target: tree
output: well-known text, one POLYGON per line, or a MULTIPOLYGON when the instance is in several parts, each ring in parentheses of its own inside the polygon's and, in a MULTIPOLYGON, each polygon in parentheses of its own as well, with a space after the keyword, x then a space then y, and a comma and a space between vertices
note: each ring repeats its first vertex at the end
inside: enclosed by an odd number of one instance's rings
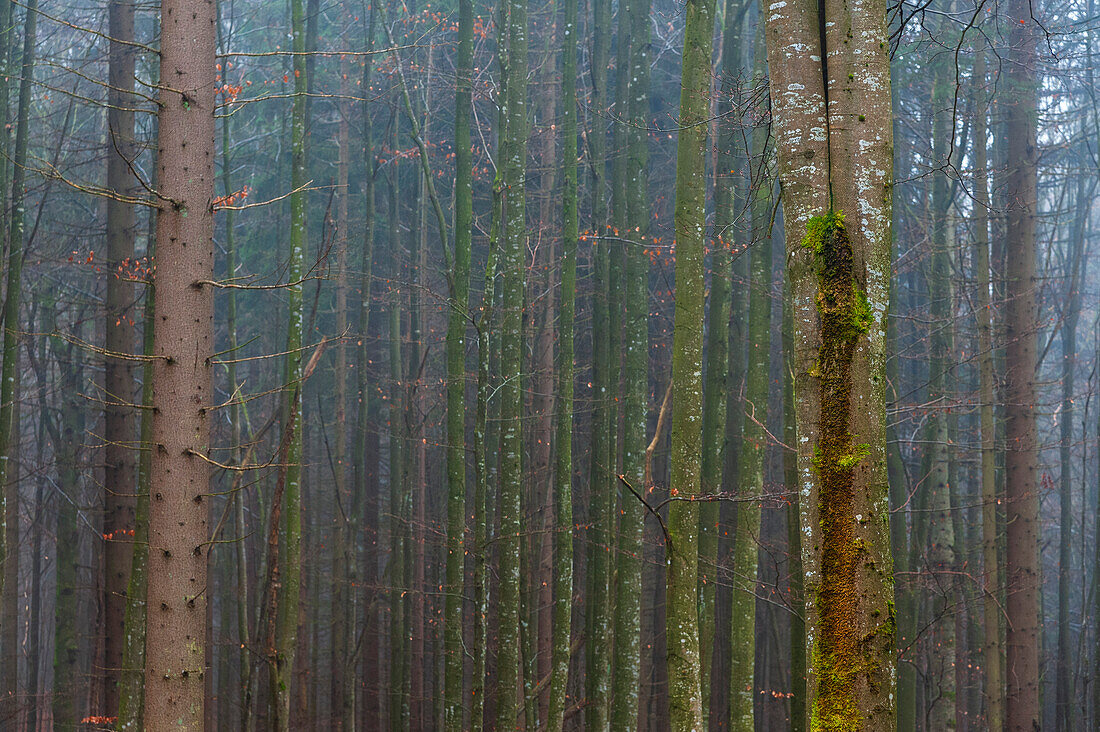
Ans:
POLYGON ((1023 19, 1031 18, 1031 6, 1024 0, 1014 0, 1008 6, 1008 52, 1012 61, 1004 77, 1011 94, 1005 105, 1004 140, 1007 150, 1014 150, 1005 173, 1006 226, 1006 290, 1013 294, 1006 307, 1005 445, 1007 547, 1005 573, 1007 593, 1006 612, 1006 690, 1005 721, 1007 730, 1028 730, 1040 727, 1039 680, 1039 500, 1036 404, 1037 334, 1036 218, 1038 214, 1036 116, 1038 106, 1037 37, 1035 25, 1023 19))
POLYGON ((447 335, 447 445, 448 510, 446 584, 449 589, 445 603, 446 660, 445 675, 445 714, 448 730, 458 730, 463 728, 463 682, 464 672, 462 594, 466 540, 466 421, 465 338, 468 321, 469 283, 473 226, 473 164, 471 140, 473 39, 473 0, 461 0, 459 7, 459 44, 455 94, 455 167, 454 270, 450 277, 450 305, 447 335))
POLYGON ((129 171, 137 152, 134 136, 133 88, 135 76, 134 5, 128 0, 114 0, 108 7, 110 37, 109 58, 107 189, 114 194, 107 198, 107 245, 106 330, 104 450, 105 519, 103 532, 109 537, 106 546, 105 631, 105 711, 108 716, 118 716, 120 676, 124 668, 125 624, 132 559, 136 501, 136 452, 133 448, 135 435, 132 403, 136 396, 132 362, 128 357, 134 350, 132 306, 134 287, 125 273, 134 254, 135 210, 131 202, 137 186, 129 171))
POLYGON ((689 0, 686 9, 676 166, 675 252, 676 262, 676 293, 673 347, 670 490, 675 498, 670 507, 668 525, 667 618, 670 718, 673 731, 700 730, 703 723, 697 597, 698 567, 698 506, 692 499, 700 492, 701 468, 701 435, 703 343, 703 262, 705 235, 705 147, 709 100, 714 0, 689 0))
POLYGON ((884 5, 852 7, 827 1, 821 8, 800 5, 779 7, 765 17, 773 117, 783 198, 795 334, 795 391, 803 531, 810 541, 803 544, 809 663, 807 698, 811 701, 811 716, 822 729, 889 729, 894 725, 894 617, 885 466, 885 321, 889 292, 889 240, 891 173, 890 79, 884 5))
POLYGON ((149 576, 146 606, 148 610, 145 676, 147 683, 144 723, 145 730, 203 729, 206 624, 206 567, 209 422, 213 344, 213 239, 215 56, 215 10, 213 4, 186 0, 165 0, 162 6, 161 62, 160 79, 173 79, 173 86, 161 88, 156 179, 160 182, 157 221, 158 259, 154 306, 158 321, 153 344, 154 412, 152 426, 149 532, 149 576))
POLYGON ((556 459, 554 467, 554 553, 553 608, 551 654, 551 681, 547 725, 550 732, 560 732, 564 725, 567 696, 573 599, 573 461, 574 331, 577 247, 579 238, 577 203, 577 55, 575 38, 577 30, 577 0, 564 0, 562 44, 562 164, 563 172, 562 217, 562 257, 560 278, 557 373, 557 406, 555 420, 556 459))

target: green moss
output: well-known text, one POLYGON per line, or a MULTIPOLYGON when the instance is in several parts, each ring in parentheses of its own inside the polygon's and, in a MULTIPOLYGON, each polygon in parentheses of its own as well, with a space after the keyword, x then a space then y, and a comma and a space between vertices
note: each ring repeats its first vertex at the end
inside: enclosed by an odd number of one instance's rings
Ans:
POLYGON ((883 619, 868 639, 859 629, 862 590, 858 570, 867 555, 866 545, 857 534, 855 468, 871 452, 869 444, 856 443, 851 430, 852 367, 857 345, 871 326, 873 311, 857 282, 853 253, 842 212, 834 211, 810 220, 801 246, 813 252, 813 270, 818 284, 816 302, 820 319, 821 343, 814 368, 818 380, 820 412, 813 462, 819 483, 819 507, 821 538, 821 576, 816 598, 818 628, 812 653, 818 688, 812 705, 811 728, 814 732, 835 732, 862 728, 864 717, 857 700, 862 679, 875 672, 879 663, 873 641, 880 631, 888 633, 892 618, 883 619))
POLYGON ((845 455, 840 456, 837 461, 838 468, 846 469, 850 469, 855 467, 862 459, 870 454, 870 448, 869 444, 863 443, 852 446, 852 449, 845 455))
POLYGON ((844 216, 840 211, 830 211, 829 213, 819 216, 813 216, 807 223, 807 232, 802 241, 801 246, 818 254, 823 250, 825 241, 831 231, 843 226, 844 216))

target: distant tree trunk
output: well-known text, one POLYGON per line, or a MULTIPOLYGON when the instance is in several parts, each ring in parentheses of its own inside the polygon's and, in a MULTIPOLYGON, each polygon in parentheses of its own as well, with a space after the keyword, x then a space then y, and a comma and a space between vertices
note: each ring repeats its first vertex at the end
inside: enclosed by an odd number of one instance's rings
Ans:
POLYGON ((446 596, 444 614, 444 715, 447 729, 456 732, 463 729, 465 704, 463 694, 464 665, 463 622, 463 584, 466 550, 466 422, 465 401, 466 395, 465 362, 473 218, 472 154, 471 137, 473 49, 473 0, 459 0, 459 45, 456 65, 454 147, 455 152, 454 269, 450 277, 450 304, 446 346, 447 372, 447 474, 448 485, 447 524, 446 596))
POLYGON ((671 728, 676 732, 703 729, 697 595, 698 573, 698 505, 692 499, 699 493, 701 476, 702 351, 703 347, 703 264, 705 244, 706 145, 713 37, 714 0, 687 0, 679 116, 680 129, 677 147, 675 224, 676 241, 675 292, 675 316, 673 342, 671 442, 671 487, 674 499, 670 507, 668 525, 669 532, 666 624, 671 728))
POLYGON ((294 95, 291 119, 291 178, 288 282, 287 293, 288 323, 284 376, 285 380, 283 414, 287 443, 282 516, 284 535, 281 550, 275 639, 274 656, 270 677, 275 727, 280 732, 288 732, 291 724, 291 698, 294 692, 294 675, 301 587, 301 467, 303 451, 302 443, 303 291, 304 256, 307 245, 306 199, 307 165, 306 151, 308 82, 305 28, 306 21, 302 0, 291 0, 291 31, 293 52, 294 95))
MULTIPOLYGON (((81 692, 87 682, 79 672, 79 644, 77 636, 78 556, 79 551, 78 526, 80 479, 77 449, 84 431, 84 415, 79 394, 83 378, 81 356, 83 352, 73 344, 54 339, 52 353, 60 368, 59 384, 61 388, 60 425, 55 449, 60 475, 60 496, 57 523, 56 593, 54 610, 53 721, 56 727, 75 726, 81 716, 81 692)), ((51 313, 43 328, 51 334, 57 330, 55 314, 51 313)), ((140 599, 144 611, 144 593, 140 599)))
MULTIPOLYGON (((756 591, 761 523, 761 504, 764 488, 767 435, 766 429, 770 368, 771 334, 771 245, 769 233, 771 186, 767 175, 755 175, 751 201, 752 245, 750 251, 749 307, 747 320, 748 352, 736 523, 732 562, 733 593, 731 601, 730 730, 752 732, 754 724, 756 637, 756 591)), ((752 152, 750 163, 763 173, 767 170, 767 128, 757 127, 752 134, 752 152)), ((754 78, 763 78, 764 62, 762 50, 757 56, 754 78)))
MULTIPOLYGON (((373 276, 373 247, 375 233, 377 154, 374 148, 370 95, 365 93, 361 105, 361 136, 363 152, 363 226, 360 260, 357 364, 357 397, 356 434, 352 452, 355 475, 353 514, 362 523, 364 550, 362 584, 367 589, 361 601, 367 616, 363 620, 364 647, 362 654, 364 711, 368 720, 379 721, 382 713, 377 686, 381 678, 379 666, 381 661, 379 637, 381 614, 375 609, 378 557, 380 546, 380 496, 372 493, 371 475, 377 475, 377 470, 369 469, 368 462, 372 405, 376 404, 369 375, 370 357, 369 345, 373 276)), ((366 21, 366 49, 374 50, 374 23, 377 10, 372 2, 366 21)), ((361 88, 370 91, 374 56, 368 55, 364 60, 361 88)))
MULTIPOLYGON (((636 489, 644 493, 649 346, 649 257, 646 244, 651 240, 648 184, 648 133, 646 129, 650 102, 649 83, 650 0, 630 0, 626 38, 630 43, 627 97, 629 104, 625 179, 626 225, 620 233, 632 242, 625 251, 623 362, 623 474, 636 489)), ((642 541, 644 518, 641 505, 630 493, 615 486, 622 497, 619 518, 614 629, 611 729, 628 731, 638 729, 641 639, 642 541)))
POLYGON ((601 238, 610 232, 607 196, 607 129, 603 115, 608 107, 608 67, 610 63, 611 0, 593 0, 593 27, 607 30, 593 35, 591 72, 592 102, 598 113, 594 115, 589 142, 592 172, 593 291, 592 296, 592 430, 589 485, 585 606, 585 729, 589 732, 603 732, 609 724, 611 606, 610 559, 609 547, 613 536, 608 520, 612 515, 609 477, 614 469, 612 447, 614 443, 611 399, 610 354, 610 241, 601 238))
POLYGON ((22 393, 22 371, 18 366, 18 348, 16 354, 16 367, 12 386, 11 437, 3 458, 10 466, 9 481, 4 487, 4 518, 8 552, 1 567, 3 584, 8 590, 0 595, 0 628, 3 634, 2 641, 3 656, 0 660, 0 668, 6 683, 0 702, 0 719, 21 720, 26 702, 26 690, 21 683, 22 631, 20 613, 20 602, 23 592, 20 586, 21 545, 24 538, 21 511, 27 502, 20 490, 23 464, 20 414, 21 410, 20 397, 22 393))
MULTIPOLYGON (((153 361, 155 324, 154 301, 154 274, 148 271, 144 305, 142 354, 145 360, 142 366, 142 411, 140 417, 136 508, 133 540, 134 546, 128 591, 123 669, 120 682, 120 699, 118 719, 115 727, 121 732, 131 732, 139 729, 143 714, 145 679, 146 597, 148 580, 149 494, 151 476, 153 383, 153 361)), ((152 262, 155 254, 155 216, 154 225, 150 227, 146 254, 147 262, 152 262)), ((247 581, 237 589, 243 599, 247 590, 247 581)), ((227 237, 227 249, 232 250, 232 241, 227 237)))
POLYGON ((884 3, 856 9, 828 0, 821 6, 773 6, 766 19, 774 133, 777 141, 795 325, 795 373, 802 524, 808 540, 803 547, 808 639, 812 642, 808 692, 812 717, 822 729, 893 729, 895 653, 892 568, 889 545, 885 431, 885 317, 888 305, 891 168, 890 83, 884 3))
MULTIPOLYGON (((407 491, 405 409, 401 325, 401 291, 393 287, 390 292, 388 324, 390 384, 388 418, 390 427, 389 472, 389 538, 390 560, 389 564, 390 658, 388 696, 389 724, 392 732, 401 732, 407 726, 408 708, 405 691, 408 679, 405 613, 405 548, 407 529, 404 508, 404 497, 407 491)), ((392 280, 400 278, 401 244, 399 221, 400 169, 394 159, 389 202, 389 227, 392 280)), ((392 123, 391 149, 397 151, 399 120, 395 117, 392 123)))
MULTIPOLYGON (((331 715, 334 729, 345 731, 354 728, 354 701, 355 677, 350 642, 354 637, 355 609, 349 576, 356 562, 354 550, 354 513, 352 506, 354 488, 348 485, 346 461, 348 428, 346 414, 348 361, 346 344, 341 340, 336 346, 335 378, 336 424, 334 467, 336 521, 332 562, 333 581, 332 610, 332 652, 331 715)), ((337 137, 337 198, 336 245, 337 251, 336 332, 341 335, 347 332, 348 249, 349 245, 348 217, 350 129, 349 125, 351 85, 348 80, 350 67, 347 56, 342 56, 340 63, 340 101, 337 137)))
POLYGON ((574 329, 577 249, 578 245, 577 178, 577 98, 576 87, 577 65, 577 0, 563 0, 562 63, 562 252, 559 302, 555 440, 554 489, 553 502, 554 508, 553 609, 551 655, 551 677, 547 727, 550 732, 561 732, 564 726, 570 661, 571 622, 573 603, 573 558, 574 554, 572 497, 573 463, 574 329))
MULTIPOLYGON (((15 374, 17 367, 20 330, 19 314, 24 247, 24 226, 25 168, 29 132, 28 127, 31 88, 33 81, 36 46, 37 0, 29 0, 27 4, 19 99, 16 124, 16 141, 12 159, 14 163, 11 192, 11 216, 8 234, 8 256, 3 314, 3 338, 2 369, 0 373, 0 489, 4 490, 6 498, 16 495, 17 481, 6 473, 9 460, 9 445, 18 426, 13 416, 15 407, 15 374)), ((7 566, 8 551, 17 557, 17 527, 5 518, 4 539, 0 544, 0 562, 7 566)), ((4 617, 3 622, 6 639, 14 638, 14 628, 6 625, 15 618, 4 617)), ((14 690, 15 678, 8 678, 2 692, 14 690)), ((0 574, 0 595, 4 594, 5 579, 0 574)), ((4 645, 5 653, 14 654, 14 647, 4 645)), ((9 586, 5 592, 16 593, 16 588, 9 586)))
MULTIPOLYGON (((931 642, 936 651, 929 656, 926 683, 929 689, 930 723, 933 729, 947 729, 954 724, 957 692, 955 683, 956 645, 953 612, 957 538, 953 532, 951 493, 949 478, 949 423, 951 416, 947 384, 952 355, 950 334, 953 316, 952 310, 950 250, 954 240, 948 231, 951 193, 947 174, 941 171, 933 174, 928 212, 931 231, 930 273, 928 277, 930 361, 929 366, 928 399, 933 411, 927 423, 928 492, 931 512, 929 560, 935 583, 928 598, 931 608, 931 642)), ((933 166, 950 165, 947 158, 954 133, 950 99, 954 68, 948 56, 941 56, 933 62, 931 106, 934 114, 932 125, 933 166)))
POLYGON ((992 323, 990 293, 989 205, 987 147, 987 122, 988 104, 984 96, 984 86, 986 78, 986 52, 980 48, 975 55, 973 76, 978 101, 973 130, 974 148, 974 194, 975 202, 972 226, 975 233, 973 242, 978 335, 979 415, 981 439, 981 477, 984 641, 982 661, 985 679, 985 721, 989 729, 996 730, 1003 728, 1003 703, 1002 650, 1000 640, 1000 613, 997 601, 1000 591, 1000 575, 997 545, 997 509, 996 460, 994 412, 995 388, 992 323))
POLYGON ((1038 729, 1041 723, 1039 696, 1039 498, 1036 412, 1037 396, 1036 378, 1038 313, 1036 303, 1039 281, 1036 275, 1037 159, 1036 120, 1038 99, 1037 36, 1034 21, 1015 22, 1015 18, 1030 19, 1032 10, 1028 0, 1012 0, 1007 7, 1010 63, 1005 74, 1005 144, 1010 152, 1004 190, 1008 205, 1006 227, 1006 291, 1010 293, 1006 315, 1006 372, 1005 377, 1007 550, 1006 561, 1007 605, 1006 730, 1016 731, 1038 729))
POLYGON ((1076 714, 1078 705, 1074 691, 1075 678, 1072 669, 1075 655, 1071 642, 1070 611, 1070 588, 1072 570, 1073 488, 1072 451, 1074 432, 1075 371, 1077 363, 1077 329, 1081 306, 1081 284, 1084 280, 1086 263, 1084 252, 1087 223, 1091 207, 1092 186, 1086 187, 1085 177, 1078 178, 1075 202, 1075 216, 1072 232, 1069 281, 1063 308, 1062 339, 1062 412, 1060 418, 1060 516, 1058 606, 1058 647, 1056 679, 1057 709, 1056 730, 1076 730, 1076 714))
MULTIPOLYGON (((741 116, 735 113, 739 79, 743 71, 744 3, 740 0, 725 0, 721 81, 717 105, 717 154, 715 176, 715 225, 708 319, 706 384, 704 390, 701 486, 704 493, 724 490, 738 481, 733 466, 739 466, 742 424, 741 381, 744 370, 744 342, 740 325, 747 309, 747 288, 741 286, 740 272, 748 262, 739 258, 749 235, 748 227, 738 224, 748 181, 744 173, 748 152, 743 142, 741 116)), ((728 729, 731 679, 729 674, 732 601, 731 568, 735 506, 731 503, 706 502, 700 505, 701 619, 705 655, 707 592, 714 592, 713 640, 709 658, 709 683, 702 687, 711 731, 728 729)))
MULTIPOLYGON (((802 553, 802 530, 800 522, 800 492, 798 482, 797 452, 786 450, 784 454, 784 487, 790 494, 790 502, 786 510, 791 604, 795 611, 791 614, 790 637, 791 675, 790 732, 804 732, 807 723, 805 694, 807 671, 806 638, 805 618, 801 610, 805 605, 802 553)), ((794 352, 793 314, 790 304, 790 286, 784 288, 783 319, 782 331, 784 362, 783 428, 784 442, 790 448, 797 444, 797 436, 793 378, 794 352)))
POLYGON ((212 4, 186 0, 163 0, 160 79, 173 79, 174 89, 161 89, 157 178, 164 200, 157 211, 157 241, 163 243, 158 252, 155 302, 158 324, 154 337, 154 406, 151 439, 149 549, 149 575, 146 607, 151 609, 147 626, 145 730, 202 730, 206 627, 207 495, 210 470, 204 459, 209 445, 213 340, 213 292, 208 286, 195 286, 213 277, 214 106, 215 10, 212 4))
POLYGON ((519 382, 522 363, 522 311, 525 273, 523 265, 526 242, 525 214, 527 57, 527 0, 508 0, 508 67, 506 111, 507 125, 502 154, 505 213, 502 256, 503 294, 501 318, 501 419, 500 492, 500 619, 497 676, 498 690, 497 727, 510 730, 517 723, 518 701, 517 685, 520 681, 519 635, 520 551, 522 472, 522 395, 519 382))
POLYGON ((28 127, 36 48, 37 0, 28 0, 26 13, 15 148, 11 194, 10 225, 8 235, 8 271, 3 313, 3 363, 0 371, 0 488, 4 493, 5 508, 3 538, 0 544, 0 598, 4 598, 0 612, 0 626, 2 630, 3 668, 4 681, 0 693, 10 695, 9 700, 0 699, 0 718, 7 718, 4 712, 17 712, 17 656, 16 644, 18 624, 17 612, 19 552, 19 479, 17 467, 9 474, 6 466, 16 464, 19 423, 17 403, 18 397, 18 353, 21 330, 19 323, 22 272, 25 247, 24 225, 25 175, 29 131, 28 127))
POLYGON ((134 255, 135 218, 133 205, 125 199, 133 195, 135 184, 128 169, 137 153, 134 137, 133 89, 136 49, 131 43, 134 37, 134 5, 128 0, 112 0, 108 7, 110 43, 109 54, 107 188, 115 195, 107 199, 106 350, 124 356, 105 358, 105 413, 104 520, 106 576, 105 599, 105 715, 117 716, 119 709, 119 683, 124 667, 125 625, 129 580, 134 545, 136 477, 136 453, 132 444, 135 437, 132 402, 136 396, 132 362, 126 358, 134 350, 133 289, 128 266, 134 255))

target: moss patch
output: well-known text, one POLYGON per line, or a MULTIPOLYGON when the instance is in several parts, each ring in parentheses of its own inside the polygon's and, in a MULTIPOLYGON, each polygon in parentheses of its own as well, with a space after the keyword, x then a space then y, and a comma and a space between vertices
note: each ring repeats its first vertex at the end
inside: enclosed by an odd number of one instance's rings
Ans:
POLYGON ((813 664, 819 686, 812 706, 811 729, 820 732, 860 729, 863 716, 856 701, 858 681, 874 670, 878 663, 867 639, 860 636, 858 567, 866 549, 856 534, 854 473, 861 461, 870 454, 870 445, 856 443, 849 429, 851 419, 852 363, 858 341, 871 325, 872 312, 866 298, 855 281, 852 247, 840 211, 811 219, 802 246, 812 251, 818 284, 817 305, 821 320, 821 344, 815 368, 819 384, 820 414, 813 462, 820 481, 819 505, 822 553, 821 580, 816 599, 820 627, 813 651, 813 664))

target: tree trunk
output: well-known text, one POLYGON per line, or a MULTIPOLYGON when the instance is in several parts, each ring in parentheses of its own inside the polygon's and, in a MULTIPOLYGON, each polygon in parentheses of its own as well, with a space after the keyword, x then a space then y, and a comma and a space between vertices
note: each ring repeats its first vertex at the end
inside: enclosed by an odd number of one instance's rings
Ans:
POLYGON ((149 543, 149 576, 146 608, 151 608, 146 640, 146 698, 143 727, 148 730, 202 729, 203 719, 204 660, 206 637, 206 576, 208 464, 204 460, 209 443, 213 341, 213 296, 210 287, 195 285, 213 276, 214 107, 215 13, 213 5, 192 0, 165 0, 162 6, 161 79, 173 79, 176 90, 162 89, 159 118, 158 179, 164 200, 157 211, 157 241, 163 243, 158 252, 155 309, 159 323, 154 336, 154 410, 152 423, 149 543))
MULTIPOLYGON (((930 690, 930 723, 933 729, 947 729, 954 725, 957 691, 955 683, 956 643, 953 607, 956 561, 956 537, 953 530, 953 511, 949 478, 949 423, 952 417, 947 386, 952 350, 950 331, 953 321, 951 287, 951 250, 954 239, 948 229, 952 202, 948 177, 943 171, 933 174, 928 214, 931 230, 931 260, 928 280, 930 349, 928 399, 933 409, 927 430, 929 474, 927 488, 931 510, 929 560, 935 586, 928 597, 931 607, 931 642, 935 652, 929 656, 926 683, 930 690)), ((933 166, 946 166, 954 132, 950 108, 953 67, 949 58, 941 56, 933 63, 931 109, 936 111, 932 124, 933 166)))
MULTIPOLYGON (((981 452, 981 477, 984 641, 982 658, 985 678, 985 722, 991 730, 1003 728, 1003 703, 1002 650, 1000 642, 1000 614, 997 601, 1000 591, 1000 575, 997 545, 997 510, 996 459, 994 413, 995 387, 991 306, 990 299, 990 261, 988 207, 987 120, 988 102, 979 95, 973 131, 974 155, 974 260, 978 338, 978 351, 981 452)), ((976 52, 973 73, 975 86, 979 90, 984 88, 986 77, 986 54, 983 48, 976 52)))
POLYGON ((1031 18, 1028 0, 1012 0, 1007 9, 1010 64, 1005 74, 1008 94, 1005 104, 1005 144, 1010 151, 1004 191, 1008 205, 1006 227, 1006 291, 1011 293, 1006 312, 1006 372, 1005 376, 1007 552, 1006 559, 1007 612, 1006 662, 1006 730, 1016 731, 1038 729, 1041 723, 1039 696, 1039 498, 1036 412, 1037 394, 1036 378, 1038 313, 1036 303, 1039 281, 1036 275, 1037 162, 1036 121, 1039 82, 1035 72, 1037 60, 1037 35, 1033 22, 1018 23, 1014 20, 1031 18))
POLYGON ((473 221, 472 149, 471 143, 473 45, 473 0, 459 0, 459 45, 456 65, 454 147, 455 152, 454 269, 450 277, 450 304, 446 346, 447 382, 447 479, 448 483, 447 522, 446 596, 444 614, 444 713, 446 728, 453 732, 463 729, 464 721, 463 680, 464 676, 463 623, 464 570, 466 551, 466 407, 465 353, 473 221))
POLYGON ((701 468, 702 363, 704 310, 703 305, 703 263, 705 246, 706 144, 713 40, 714 0, 687 0, 679 116, 680 129, 677 146, 675 224, 676 241, 675 298, 672 375, 671 462, 670 490, 674 492, 667 523, 669 532, 666 624, 671 728, 676 732, 703 729, 697 595, 698 573, 698 506, 692 499, 700 492, 701 468))
POLYGON ((553 607, 551 654, 551 678, 547 725, 549 732, 561 732, 564 725, 569 677, 571 625, 573 602, 573 560, 574 556, 572 494, 573 466, 574 327, 578 230, 577 195, 577 46, 576 42, 577 0, 564 0, 562 44, 562 250, 558 334, 557 377, 557 402, 555 420, 554 508, 553 607))
MULTIPOLYGON (((748 353, 736 524, 731 570, 734 586, 731 600, 730 729, 742 732, 752 732, 754 725, 755 676, 756 642, 756 592, 761 523, 761 504, 764 488, 767 435, 766 430, 771 348, 771 244, 769 235, 771 188, 769 176, 763 174, 755 176, 751 195, 751 232, 749 299, 747 334, 748 338, 748 353)), ((753 130, 750 163, 763 173, 767 170, 767 128, 759 127, 753 130)), ((763 49, 757 56, 754 78, 763 78, 763 49)))
POLYGON ((109 57, 107 189, 115 195, 107 199, 106 323, 105 396, 104 534, 108 537, 105 546, 105 715, 117 717, 119 709, 119 686, 124 667, 125 623, 134 541, 136 498, 136 454, 132 403, 136 395, 132 361, 127 358, 134 350, 133 286, 129 279, 129 264, 134 255, 135 218, 133 205, 127 199, 134 195, 135 183, 128 170, 137 154, 134 135, 133 91, 136 49, 131 43, 134 37, 134 5, 128 0, 113 0, 109 5, 109 57))
MULTIPOLYGON (((623 475, 642 494, 649 488, 645 485, 646 418, 648 391, 649 323, 649 258, 646 242, 651 241, 648 184, 648 136, 646 125, 649 109, 649 64, 650 0, 632 0, 619 10, 627 13, 628 22, 623 39, 630 38, 627 96, 629 103, 625 173, 626 225, 620 233, 631 242, 625 252, 623 360, 623 475)), ((617 554, 611 729, 625 731, 637 729, 638 719, 641 644, 642 544, 644 517, 640 503, 627 491, 615 490, 621 497, 617 554)))
POLYGON ((885 317, 888 303, 891 142, 889 78, 884 3, 856 9, 829 0, 821 7, 801 5, 777 7, 766 18, 773 118, 778 150, 795 326, 795 374, 802 523, 808 541, 803 545, 807 606, 807 637, 812 639, 808 693, 813 717, 823 729, 890 730, 894 724, 894 610, 888 524, 885 434, 885 317), (830 59, 826 70, 819 59, 830 59))
POLYGON ((508 0, 508 51, 506 132, 502 153, 505 213, 502 258, 503 294, 501 318, 501 422, 500 489, 501 493, 500 540, 500 621, 497 675, 498 692, 497 727, 510 730, 517 722, 518 702, 517 691, 520 680, 520 568, 522 468, 522 395, 519 382, 522 363, 522 315, 524 284, 524 254, 526 243, 525 209, 527 57, 527 0, 508 0))

